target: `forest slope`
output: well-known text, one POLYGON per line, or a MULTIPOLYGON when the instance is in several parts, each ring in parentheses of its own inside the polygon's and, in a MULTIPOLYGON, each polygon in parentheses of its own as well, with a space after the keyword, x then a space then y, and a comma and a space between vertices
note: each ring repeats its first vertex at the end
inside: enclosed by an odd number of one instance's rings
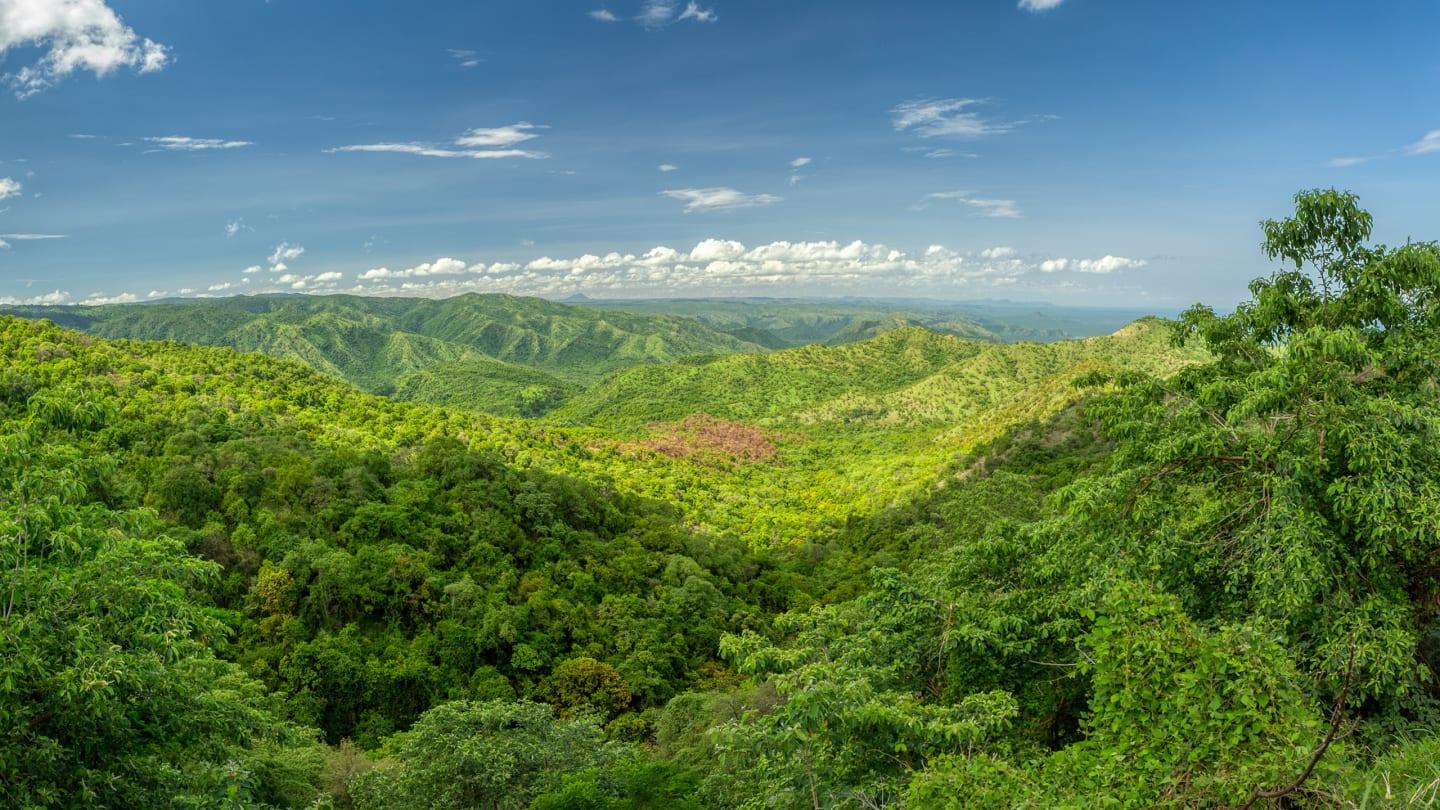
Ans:
POLYGON ((274 295, 84 307, 10 307, 2 311, 22 317, 44 317, 98 336, 205 344, 293 359, 347 381, 368 392, 508 414, 536 413, 559 401, 578 387, 610 372, 638 364, 667 362, 691 355, 763 351, 762 347, 683 317, 600 311, 525 297, 469 294, 447 299, 274 295))

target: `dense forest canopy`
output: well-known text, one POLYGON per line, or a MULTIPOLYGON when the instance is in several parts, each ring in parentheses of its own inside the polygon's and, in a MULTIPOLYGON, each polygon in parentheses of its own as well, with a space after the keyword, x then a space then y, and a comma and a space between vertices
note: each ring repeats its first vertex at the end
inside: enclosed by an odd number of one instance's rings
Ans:
POLYGON ((1108 336, 1052 343, 999 343, 907 322, 841 344, 793 347, 736 304, 673 314, 583 316, 522 301, 476 330, 460 316, 477 304, 281 298, 206 303, 229 318, 186 319, 183 304, 72 312, 69 323, 0 318, 0 803, 14 807, 293 807, 782 808, 1432 806, 1440 793, 1440 245, 1372 245, 1370 217, 1349 193, 1300 193, 1293 216, 1263 223, 1264 252, 1280 264, 1231 314, 1196 306, 1174 322, 1145 318, 1108 336), (431 348, 465 384, 565 387, 540 420, 381 398, 386 375, 434 372, 407 359, 431 348), (319 319, 333 326, 331 350, 374 340, 398 365, 353 373, 224 347, 263 349, 319 319), (119 339, 145 317, 160 342, 119 339))

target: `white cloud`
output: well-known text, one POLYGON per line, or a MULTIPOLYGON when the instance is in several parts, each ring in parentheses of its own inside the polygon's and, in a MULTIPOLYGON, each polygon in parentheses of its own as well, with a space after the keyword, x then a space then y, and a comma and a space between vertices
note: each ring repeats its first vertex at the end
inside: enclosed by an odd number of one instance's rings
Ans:
POLYGON ((639 15, 635 18, 642 26, 652 29, 658 29, 677 22, 690 21, 701 23, 712 23, 718 21, 718 16, 713 9, 703 9, 694 1, 687 2, 685 8, 677 13, 678 4, 672 0, 646 0, 639 15))
POLYGON ((459 63, 461 67, 468 68, 472 68, 481 64, 484 60, 479 58, 477 51, 466 49, 447 49, 448 54, 459 63))
POLYGON ((0 237, 18 241, 30 241, 51 240, 64 239, 69 237, 63 234, 23 233, 2 233, 0 237))
POLYGON ((983 104, 979 99, 916 99, 899 104, 890 110, 895 131, 911 131, 922 137, 947 137, 972 138, 1008 132, 1013 128, 1013 124, 994 121, 984 118, 971 108, 983 104))
POLYGON ((741 208, 771 205, 783 201, 780 197, 768 194, 747 194, 728 187, 712 187, 665 190, 660 193, 664 196, 685 202, 684 211, 731 210, 741 208))
POLYGON ((1099 259, 1075 259, 1061 258, 1045 260, 1038 265, 1042 273, 1051 273, 1065 271, 1094 274, 1110 274, 1119 270, 1141 268, 1149 263, 1144 260, 1107 255, 1099 259))
POLYGON ((140 300, 136 294, 129 292, 123 292, 112 296, 106 296, 98 293, 78 302, 82 305, 89 306, 97 306, 101 305, 131 303, 140 300))
POLYGON ((171 151, 195 151, 224 150, 252 146, 252 142, 241 140, 227 140, 212 138, 197 138, 186 136, 159 136, 143 138, 160 149, 171 151))
POLYGON ((12 197, 19 196, 23 190, 22 184, 10 177, 0 177, 0 201, 12 197))
POLYGON ((810 164, 813 160, 808 157, 797 157, 789 162, 789 165, 793 168, 800 168, 810 164))
POLYGON ((619 21, 619 17, 607 9, 602 8, 588 12, 588 16, 598 21, 606 23, 615 23, 619 21))
POLYGON ((0 239, 0 250, 8 250, 10 247, 9 243, 4 240, 5 239, 0 239))
POLYGON ((242 273, 247 274, 253 274, 261 272, 263 268, 258 265, 251 265, 243 270, 242 273))
POLYGON ((1019 0, 1018 7, 1021 9, 1033 12, 1039 12, 1049 10, 1059 6, 1064 0, 1019 0))
POLYGON ((659 246, 638 254, 588 254, 572 258, 541 257, 528 262, 464 263, 454 259, 440 259, 401 272, 379 267, 360 273, 352 292, 391 295, 444 296, 470 291, 554 295, 588 292, 619 294, 664 291, 668 294, 705 291, 770 290, 803 288, 833 290, 1000 288, 1012 289, 1027 285, 1046 290, 1084 286, 1079 277, 1058 279, 1050 274, 1063 271, 1079 274, 1102 275, 1145 266, 1145 261, 1110 255, 1097 259, 1025 257, 1011 247, 994 247, 974 253, 957 252, 935 244, 917 254, 865 242, 775 242, 752 248, 734 240, 704 239, 688 250, 659 246), (452 262, 456 272, 440 275, 415 273, 416 268, 444 266, 452 262))
POLYGON ((305 247, 298 245, 292 245, 287 242, 282 242, 275 249, 269 257, 268 261, 272 266, 272 271, 276 267, 283 267, 284 262, 291 261, 300 257, 305 253, 305 247))
POLYGON ((225 233, 227 238, 232 238, 243 231, 253 231, 254 229, 245 223, 243 219, 228 221, 225 226, 225 233))
POLYGON ((993 218, 1019 218, 1023 216, 1014 200, 978 198, 967 191, 950 191, 948 192, 936 192, 925 195, 921 202, 913 206, 913 210, 926 210, 932 201, 952 201, 973 208, 977 216, 993 218))
POLYGON ((670 22, 675 13, 675 4, 666 0, 646 0, 641 12, 635 19, 642 25, 651 28, 658 28, 670 22))
POLYGON ((549 129, 545 126, 522 121, 511 125, 493 128, 478 128, 467 131, 453 141, 453 147, 415 142, 387 142, 341 146, 324 150, 328 153, 392 153, 443 158, 501 159, 515 158, 540 159, 548 157, 545 153, 531 150, 505 148, 539 137, 537 130, 549 129))
POLYGON ((1418 141, 1406 147, 1405 152, 1409 155, 1418 155, 1431 153, 1440 151, 1440 128, 1427 133, 1418 141))
POLYGON ((1340 168, 1358 165, 1368 162, 1374 159, 1373 157, 1340 157, 1328 161, 1326 165, 1330 167, 1340 168))
POLYGON ((18 97, 23 99, 40 92, 77 71, 88 71, 97 76, 105 76, 125 66, 145 74, 162 69, 169 62, 166 46, 136 35, 103 0, 0 0, 0 58, 10 49, 34 46, 44 53, 38 61, 4 77, 18 97))
POLYGON ((661 164, 657 167, 660 172, 666 173, 675 171, 680 168, 676 165, 665 163, 666 164, 661 164))
POLYGON ((509 147, 539 137, 539 133, 534 130, 549 128, 522 121, 511 125, 494 128, 481 128, 471 129, 455 141, 456 145, 464 147, 509 147))
POLYGON ((483 272, 483 266, 476 268, 469 268, 465 262, 452 258, 444 257, 434 261, 401 270, 393 271, 386 267, 372 268, 362 273, 357 277, 362 281, 380 279, 424 277, 439 275, 453 275, 468 272, 483 272))
POLYGON ((718 21, 718 16, 713 9, 701 9, 697 3, 692 1, 687 3, 686 7, 677 19, 680 21, 691 20, 702 23, 712 23, 718 21))
POLYGON ((336 282, 343 279, 344 274, 336 271, 327 271, 314 276, 313 280, 318 283, 327 283, 336 282))
POLYGON ((7 305, 54 305, 70 303, 72 297, 69 292, 57 290, 48 293, 27 298, 5 297, 0 297, 0 304, 7 305))

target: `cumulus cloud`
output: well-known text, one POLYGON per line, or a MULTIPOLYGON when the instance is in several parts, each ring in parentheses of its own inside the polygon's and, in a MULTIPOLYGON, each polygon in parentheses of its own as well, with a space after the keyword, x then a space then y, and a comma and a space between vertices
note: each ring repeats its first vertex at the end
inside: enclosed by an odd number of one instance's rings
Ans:
POLYGON ((449 275, 463 273, 469 269, 465 262, 448 257, 444 257, 431 262, 400 270, 391 270, 385 267, 373 268, 362 273, 357 277, 362 281, 379 279, 408 278, 438 275, 449 275))
POLYGON ((746 194, 729 187, 711 187, 709 188, 697 188, 675 189, 662 191, 661 195, 685 202, 684 212, 729 210, 770 205, 783 201, 780 197, 768 194, 746 194))
POLYGON ((912 132, 924 138, 939 137, 974 138, 1007 132, 1013 129, 1014 124, 995 121, 982 117, 974 108, 983 104, 982 100, 967 98, 950 98, 946 99, 917 99, 904 102, 891 109, 892 125, 897 132, 912 132))
POLYGON ((243 231, 253 231, 253 228, 247 225, 242 218, 236 220, 228 221, 225 226, 225 233, 227 238, 232 238, 243 231))
POLYGON ((934 201, 952 201, 974 209, 975 215, 991 218, 1021 218, 1023 215, 1015 201, 1004 199, 977 198, 967 191, 950 191, 946 192, 936 192, 925 195, 921 202, 911 207, 915 210, 925 210, 934 201))
POLYGON ((1064 0, 1019 0, 1018 7, 1023 10, 1034 12, 1046 11, 1058 7, 1064 0))
POLYGON ((162 150, 175 151, 196 151, 225 150, 244 147, 253 145, 251 141, 237 140, 228 140, 213 138, 198 138, 186 136, 171 136, 146 137, 144 140, 162 150))
POLYGON ((0 200, 6 199, 20 195, 23 190, 22 184, 10 177, 0 177, 0 200))
POLYGON ((658 246, 642 253, 587 254, 569 259, 544 256, 525 262, 466 263, 447 257, 400 271, 378 266, 359 274, 352 292, 382 295, 447 296, 469 291, 546 295, 561 295, 583 292, 618 294, 664 291, 670 293, 821 288, 828 290, 1012 288, 1029 283, 1049 289, 1078 282, 1056 280, 1055 273, 1103 275, 1146 266, 1144 261, 1109 255, 1098 259, 1024 256, 1011 247, 994 247, 974 253, 957 252, 935 244, 916 254, 862 241, 775 242, 751 248, 738 241, 712 238, 701 241, 688 250, 658 246))
POLYGON ((69 303, 72 299, 71 293, 57 289, 49 293, 25 298, 21 298, 5 296, 0 296, 0 304, 7 305, 55 305, 69 303))
POLYGON ((607 9, 602 8, 588 12, 588 16, 598 21, 606 23, 615 23, 619 21, 619 17, 607 9))
POLYGON ((167 64, 169 56, 165 46, 138 35, 102 0, 0 0, 0 57, 13 48, 34 47, 41 52, 40 60, 3 76, 17 97, 23 99, 40 92, 77 71, 88 71, 97 76, 106 76, 123 67, 146 73, 160 70, 167 64))
POLYGON ((666 173, 675 171, 679 169, 679 167, 673 164, 665 163, 657 167, 660 172, 666 173))
POLYGON ((508 126, 471 129, 459 136, 448 147, 420 142, 386 142, 340 146, 324 150, 328 153, 393 153, 442 158, 501 159, 515 158, 538 159, 548 157, 545 153, 531 150, 508 148, 540 136, 538 130, 549 129, 545 126, 522 121, 508 126))
POLYGON ((305 247, 298 245, 292 245, 287 242, 281 242, 274 250, 268 258, 269 265, 272 265, 272 271, 278 267, 284 269, 284 262, 291 261, 300 257, 305 253, 305 247))
POLYGON ((313 280, 318 283, 327 283, 340 281, 345 274, 337 271, 328 271, 315 275, 313 280))
POLYGON ((1050 273, 1066 271, 1095 274, 1110 274, 1120 270, 1140 268, 1148 264, 1144 260, 1107 255, 1099 259, 1075 259, 1061 258, 1045 260, 1038 265, 1041 272, 1050 273))

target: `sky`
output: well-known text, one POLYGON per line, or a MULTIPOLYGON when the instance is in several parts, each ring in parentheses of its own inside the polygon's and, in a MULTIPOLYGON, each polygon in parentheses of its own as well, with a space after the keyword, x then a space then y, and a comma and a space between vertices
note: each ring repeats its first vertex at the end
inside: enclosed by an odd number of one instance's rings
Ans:
POLYGON ((1294 192, 1315 186, 1353 189, 1375 216, 1377 240, 1440 239, 1440 8, 1433 0, 970 0, 862 2, 846 0, 426 0, 0 0, 0 302, 101 303, 183 295, 324 292, 445 296, 474 291, 567 297, 834 296, 1029 300, 1170 310, 1200 301, 1224 308, 1245 297, 1245 282, 1271 270, 1259 252, 1259 220, 1286 215, 1294 192))

